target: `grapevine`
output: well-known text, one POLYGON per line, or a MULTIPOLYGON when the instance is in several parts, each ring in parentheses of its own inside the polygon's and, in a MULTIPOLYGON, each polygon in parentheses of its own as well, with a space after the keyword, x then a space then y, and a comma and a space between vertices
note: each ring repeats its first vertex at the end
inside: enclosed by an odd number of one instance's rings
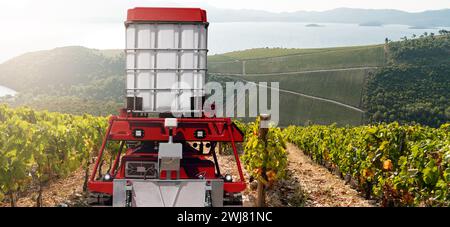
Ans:
POLYGON ((272 127, 268 129, 267 137, 266 141, 260 138, 258 134, 260 120, 259 118, 254 122, 249 124, 246 130, 246 135, 244 149, 244 154, 242 158, 246 168, 253 177, 267 184, 271 184, 278 179, 284 178, 286 173, 287 163, 286 142, 280 128, 272 127), (265 170, 265 175, 261 172, 265 170), (264 176, 268 176, 266 180, 264 176))
POLYGON ((96 145, 100 143, 107 123, 106 118, 98 117, 94 117, 89 115, 75 116, 57 113, 41 112, 37 112, 27 108, 10 109, 4 105, 0 105, 0 199, 8 196, 11 206, 16 206, 16 196, 18 192, 23 191, 32 184, 38 185, 38 193, 37 206, 42 206, 42 186, 50 180, 66 176, 88 162, 93 151, 97 149, 96 145))
POLYGON ((400 125, 396 123, 355 127, 315 126, 301 127, 291 126, 283 131, 289 142, 294 143, 315 161, 319 163, 338 170, 343 177, 351 179, 367 197, 381 200, 383 206, 450 206, 450 124, 441 125, 440 129, 417 125, 400 125))

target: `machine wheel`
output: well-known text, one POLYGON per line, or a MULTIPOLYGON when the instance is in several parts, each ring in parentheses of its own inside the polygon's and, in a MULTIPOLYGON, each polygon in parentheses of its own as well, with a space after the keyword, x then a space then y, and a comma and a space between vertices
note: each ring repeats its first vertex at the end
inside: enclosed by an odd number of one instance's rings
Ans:
POLYGON ((87 199, 88 204, 91 206, 112 206, 112 196, 107 194, 99 193, 89 193, 89 195, 87 199))
POLYGON ((126 192, 126 196, 125 207, 132 207, 133 205, 133 195, 131 190, 127 190, 126 192))
POLYGON ((241 193, 235 193, 233 194, 229 194, 224 197, 224 206, 227 207, 242 207, 243 205, 243 198, 241 193))
POLYGON ((207 191, 206 194, 205 203, 205 207, 212 207, 212 203, 213 205, 212 200, 211 191, 207 191))

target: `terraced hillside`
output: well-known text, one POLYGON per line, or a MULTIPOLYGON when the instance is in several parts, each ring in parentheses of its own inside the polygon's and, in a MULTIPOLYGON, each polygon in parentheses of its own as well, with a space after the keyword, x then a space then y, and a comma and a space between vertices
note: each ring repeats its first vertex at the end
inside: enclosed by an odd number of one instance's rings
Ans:
MULTIPOLYGON (((320 49, 256 49, 211 56, 208 65, 210 74, 217 78, 224 78, 252 82, 280 82, 280 126, 286 126, 292 124, 316 123, 323 124, 337 123, 343 125, 360 125, 364 120, 364 110, 362 110, 362 98, 365 81, 377 68, 385 65, 385 53, 383 45, 348 47, 320 49)), ((244 100, 241 96, 238 105, 244 104, 244 100)))

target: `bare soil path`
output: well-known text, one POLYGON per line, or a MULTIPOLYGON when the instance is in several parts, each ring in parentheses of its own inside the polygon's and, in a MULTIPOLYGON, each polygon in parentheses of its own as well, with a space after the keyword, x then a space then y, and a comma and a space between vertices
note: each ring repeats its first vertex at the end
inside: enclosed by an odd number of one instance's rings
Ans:
MULTIPOLYGON (((83 190, 84 176, 84 172, 83 168, 79 168, 79 169, 71 174, 67 177, 62 179, 58 179, 51 182, 43 188, 43 207, 69 206, 88 206, 85 200, 83 190)), ((36 202, 37 194, 35 189, 31 189, 18 199, 17 204, 18 207, 36 207, 36 202)), ((0 202, 0 207, 6 207, 10 204, 6 202, 0 202)))
MULTIPOLYGON (((278 182, 267 190, 267 205, 270 207, 296 207, 300 206, 313 207, 369 207, 376 206, 376 202, 367 200, 359 195, 359 193, 355 190, 342 179, 330 172, 324 167, 314 162, 293 144, 287 144, 288 159, 287 178, 278 182)), ((219 155, 219 162, 221 165, 224 173, 228 173, 234 176, 238 175, 233 156, 229 155, 227 156, 219 155)), ((247 189, 243 192, 244 206, 250 207, 254 206, 256 198, 256 181, 249 183, 247 189)), ((250 176, 244 168, 245 181, 249 182, 250 176)))
POLYGON ((287 150, 288 152, 289 168, 299 180, 301 187, 307 198, 305 206, 314 207, 369 207, 377 205, 372 201, 367 200, 360 196, 357 191, 352 188, 336 175, 331 173, 324 167, 314 162, 293 144, 288 144, 287 150))

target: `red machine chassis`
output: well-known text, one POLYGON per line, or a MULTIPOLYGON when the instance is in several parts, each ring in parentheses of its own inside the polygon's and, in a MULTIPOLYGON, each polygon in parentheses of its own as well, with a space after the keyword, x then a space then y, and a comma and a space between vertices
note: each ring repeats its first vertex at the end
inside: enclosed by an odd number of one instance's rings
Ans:
MULTIPOLYGON (((150 118, 130 117, 125 114, 121 114, 121 116, 111 116, 109 120, 109 124, 92 173, 88 185, 89 192, 102 193, 113 195, 113 181, 104 181, 96 179, 97 171, 108 141, 146 141, 167 142, 169 139, 169 129, 164 126, 165 118, 150 118), (133 131, 138 129, 146 131, 142 138, 137 138, 133 136, 133 131)), ((230 118, 178 118, 178 127, 173 129, 173 142, 227 142, 231 143, 232 148, 239 174, 240 181, 234 182, 224 182, 224 191, 228 193, 236 193, 244 191, 246 186, 236 146, 236 142, 243 142, 244 138, 242 133, 232 121, 230 118), (201 139, 196 138, 194 135, 197 130, 204 130, 206 133, 206 137, 201 139)), ((114 162, 113 167, 110 172, 111 176, 115 176, 117 168, 119 164, 121 154, 119 153, 114 162)))

